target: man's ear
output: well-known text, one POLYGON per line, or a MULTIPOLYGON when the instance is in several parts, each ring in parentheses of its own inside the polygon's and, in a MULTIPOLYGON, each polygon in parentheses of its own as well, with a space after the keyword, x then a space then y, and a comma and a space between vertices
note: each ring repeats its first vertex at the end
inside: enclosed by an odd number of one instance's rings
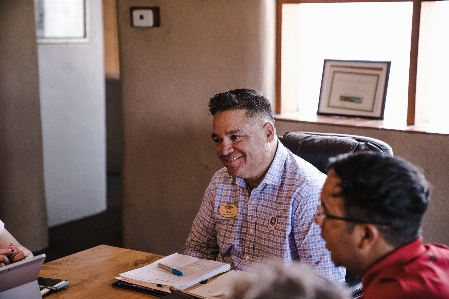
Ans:
POLYGON ((372 224, 359 224, 357 234, 358 232, 359 241, 358 245, 359 249, 364 250, 370 249, 376 242, 380 236, 379 237, 379 232, 376 226, 372 224))
POLYGON ((264 125, 264 129, 266 137, 269 142, 272 142, 276 136, 275 135, 275 129, 274 124, 270 122, 266 122, 264 125))

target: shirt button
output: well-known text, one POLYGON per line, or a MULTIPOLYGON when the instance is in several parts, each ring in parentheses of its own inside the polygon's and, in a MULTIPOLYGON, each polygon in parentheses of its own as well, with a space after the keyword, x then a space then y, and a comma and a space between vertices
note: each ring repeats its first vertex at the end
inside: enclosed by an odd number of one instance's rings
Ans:
POLYGON ((255 231, 252 229, 250 229, 250 233, 253 233, 255 231))
POLYGON ((248 260, 249 260, 250 256, 249 258, 249 255, 245 255, 245 259, 248 260))

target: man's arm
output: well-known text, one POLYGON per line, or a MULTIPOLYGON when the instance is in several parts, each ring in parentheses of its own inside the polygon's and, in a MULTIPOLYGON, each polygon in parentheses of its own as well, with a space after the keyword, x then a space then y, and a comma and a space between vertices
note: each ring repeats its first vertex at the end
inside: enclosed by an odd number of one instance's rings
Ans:
POLYGON ((219 251, 219 247, 217 241, 217 236, 215 228, 214 205, 215 197, 210 184, 204 195, 200 209, 195 218, 189 235, 183 250, 184 254, 200 258, 215 260, 219 251))
POLYGON ((307 263, 315 267, 315 268, 321 275, 330 280, 337 283, 343 283, 345 280, 345 274, 346 270, 342 267, 336 267, 331 260, 330 253, 325 247, 325 243, 321 236, 320 228, 314 221, 318 201, 319 203, 320 190, 316 190, 307 194, 301 193, 300 189, 295 195, 298 197, 299 204, 292 220, 292 224, 294 237, 294 241, 301 262, 307 263))

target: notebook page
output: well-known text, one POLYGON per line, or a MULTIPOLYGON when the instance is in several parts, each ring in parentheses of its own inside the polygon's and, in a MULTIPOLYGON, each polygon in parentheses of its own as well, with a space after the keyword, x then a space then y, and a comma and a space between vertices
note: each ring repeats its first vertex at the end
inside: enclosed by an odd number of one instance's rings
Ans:
POLYGON ((174 253, 151 264, 120 274, 120 277, 126 278, 147 283, 159 284, 167 286, 173 286, 182 290, 220 273, 230 270, 230 265, 215 261, 200 259, 193 257, 176 253, 174 253), (177 276, 157 266, 158 263, 162 263, 170 267, 172 267, 184 273, 184 276, 177 276))
POLYGON ((246 276, 255 274, 248 272, 232 270, 207 283, 202 285, 198 287, 188 291, 188 293, 201 297, 213 299, 226 298, 229 294, 229 293, 232 288, 235 281, 239 279, 242 275, 246 276))

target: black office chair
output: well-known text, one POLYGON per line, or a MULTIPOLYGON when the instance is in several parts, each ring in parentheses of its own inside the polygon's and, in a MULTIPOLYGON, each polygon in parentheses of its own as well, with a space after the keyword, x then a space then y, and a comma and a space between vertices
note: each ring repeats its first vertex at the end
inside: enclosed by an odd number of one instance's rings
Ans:
POLYGON ((327 172, 327 166, 329 158, 337 156, 346 153, 352 153, 366 151, 370 151, 379 152, 388 156, 393 156, 393 149, 386 143, 377 139, 363 136, 344 134, 321 133, 311 132, 288 132, 283 135, 278 137, 281 142, 292 152, 310 163, 316 167, 321 171, 325 173, 327 172))
MULTIPOLYGON (((324 173, 328 171, 327 167, 329 158, 337 156, 346 153, 352 153, 366 151, 370 151, 379 152, 387 156, 393 156, 393 149, 386 143, 377 139, 363 136, 343 134, 322 133, 310 132, 288 132, 283 135, 278 137, 282 144, 295 154, 307 161, 324 173)), ((347 270, 346 278, 346 282, 350 288, 353 298, 360 298, 362 290, 361 278, 347 270)))

